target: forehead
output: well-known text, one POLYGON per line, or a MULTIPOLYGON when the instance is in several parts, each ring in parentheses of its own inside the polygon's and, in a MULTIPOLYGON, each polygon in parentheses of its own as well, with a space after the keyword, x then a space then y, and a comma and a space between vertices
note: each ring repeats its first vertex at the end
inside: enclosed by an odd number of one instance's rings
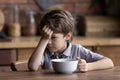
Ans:
POLYGON ((52 36, 54 36, 59 37, 64 35, 61 33, 53 33, 52 36))

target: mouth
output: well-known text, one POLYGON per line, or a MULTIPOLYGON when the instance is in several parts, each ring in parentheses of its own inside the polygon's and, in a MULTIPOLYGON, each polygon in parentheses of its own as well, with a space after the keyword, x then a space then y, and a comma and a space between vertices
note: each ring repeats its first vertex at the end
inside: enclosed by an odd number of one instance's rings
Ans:
POLYGON ((52 49, 52 46, 47 46, 48 49, 52 49))
POLYGON ((50 47, 52 46, 47 46, 47 49, 51 52, 57 51, 54 49, 56 48, 50 47))

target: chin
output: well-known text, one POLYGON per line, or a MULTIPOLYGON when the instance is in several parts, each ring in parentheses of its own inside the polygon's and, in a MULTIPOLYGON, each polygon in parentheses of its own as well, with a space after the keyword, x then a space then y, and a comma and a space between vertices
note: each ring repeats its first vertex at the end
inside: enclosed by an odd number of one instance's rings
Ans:
POLYGON ((57 52, 54 50, 48 50, 51 52, 57 52))
POLYGON ((58 51, 54 48, 49 48, 48 46, 48 50, 51 52, 55 52, 58 51))
POLYGON ((56 50, 49 49, 50 52, 56 52, 56 50))

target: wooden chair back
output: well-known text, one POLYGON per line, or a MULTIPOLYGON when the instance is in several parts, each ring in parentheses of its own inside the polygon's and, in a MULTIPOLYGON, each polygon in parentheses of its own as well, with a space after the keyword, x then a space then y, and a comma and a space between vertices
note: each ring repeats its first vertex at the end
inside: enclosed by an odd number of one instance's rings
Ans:
POLYGON ((28 68, 28 64, 27 63, 29 62, 25 61, 17 61, 19 62, 15 62, 11 63, 11 67, 12 71, 28 71, 29 69, 28 68))

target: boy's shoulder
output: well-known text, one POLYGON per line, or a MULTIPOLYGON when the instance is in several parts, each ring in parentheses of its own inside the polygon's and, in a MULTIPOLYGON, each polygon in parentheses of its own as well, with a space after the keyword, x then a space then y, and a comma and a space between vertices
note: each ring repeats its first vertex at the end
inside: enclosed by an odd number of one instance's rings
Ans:
POLYGON ((72 46, 81 47, 83 46, 80 44, 75 44, 71 43, 72 46))
POLYGON ((76 49, 84 47, 83 46, 79 44, 71 44, 71 48, 76 49))

